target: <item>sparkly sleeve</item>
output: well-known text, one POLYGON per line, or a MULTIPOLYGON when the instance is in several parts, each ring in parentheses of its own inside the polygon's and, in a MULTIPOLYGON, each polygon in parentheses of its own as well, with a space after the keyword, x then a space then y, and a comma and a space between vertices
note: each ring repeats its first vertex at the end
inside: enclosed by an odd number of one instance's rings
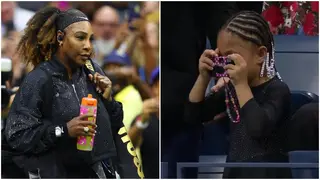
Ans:
POLYGON ((106 108, 107 109, 111 119, 111 122, 112 126, 117 127, 122 127, 123 125, 122 120, 123 122, 123 111, 122 104, 120 102, 116 101, 112 98, 112 101, 110 102, 109 103, 106 99, 104 103, 106 108))
POLYGON ((185 120, 189 123, 194 123, 205 122, 213 120, 214 116, 226 110, 225 101, 225 97, 224 90, 222 89, 216 93, 211 94, 205 98, 205 100, 201 102, 195 103, 188 101, 185 107, 185 120))
POLYGON ((267 87, 266 92, 264 96, 265 100, 261 103, 257 102, 254 98, 250 99, 241 109, 240 112, 241 120, 243 120, 246 127, 247 132, 251 137, 255 138, 259 138, 264 137, 269 135, 273 132, 277 125, 282 124, 281 121, 285 121, 288 117, 290 112, 290 104, 291 102, 290 91, 286 84, 279 81, 274 83, 267 87))
MULTIPOLYGON (((115 101, 112 97, 112 101, 110 101, 104 100, 104 104, 106 108, 107 109, 110 116, 112 126, 115 127, 122 127, 123 125, 122 120, 123 122, 123 110, 122 103, 115 101)), ((93 63, 95 71, 105 76, 107 76, 106 75, 99 65, 94 62, 93 63)))
POLYGON ((29 73, 26 77, 15 97, 8 117, 6 121, 5 134, 7 140, 10 146, 14 149, 21 152, 25 152, 38 153, 45 151, 51 147, 55 144, 56 138, 54 132, 54 127, 49 119, 45 119, 42 113, 43 111, 44 84, 48 78, 44 72, 38 69, 29 73))

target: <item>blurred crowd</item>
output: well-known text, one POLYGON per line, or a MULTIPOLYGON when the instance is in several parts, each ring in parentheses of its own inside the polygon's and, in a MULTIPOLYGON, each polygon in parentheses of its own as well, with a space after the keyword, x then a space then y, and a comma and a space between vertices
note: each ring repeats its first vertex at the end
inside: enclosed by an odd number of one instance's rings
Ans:
MULTIPOLYGON (((151 114, 156 114, 156 119, 158 119, 159 101, 159 16, 159 2, 148 1, 144 2, 78 2, 74 1, 70 2, 61 1, 51 2, 43 2, 39 1, 29 2, 18 2, 6 1, 1 3, 1 43, 2 41, 1 58, 9 58, 12 63, 12 73, 5 85, 7 89, 16 91, 26 75, 29 72, 34 68, 30 65, 26 66, 23 62, 17 55, 16 48, 25 27, 29 19, 34 15, 36 11, 46 6, 53 6, 63 10, 71 8, 79 9, 87 15, 92 25, 94 36, 93 44, 94 50, 94 56, 93 61, 97 62, 104 70, 113 83, 113 97, 122 103, 124 112, 124 117, 123 121, 127 129, 131 128, 136 120, 139 116, 147 117, 151 114)), ((14 95, 12 95, 8 107, 2 107, 2 120, 4 120, 10 108, 14 95)), ((158 139, 157 135, 153 133, 154 139, 158 139)), ((157 154, 156 159, 159 159, 157 154)))
POLYGON ((319 1, 296 1, 284 2, 286 1, 280 2, 273 1, 271 2, 265 2, 263 8, 263 15, 268 22, 271 30, 274 35, 282 34, 287 35, 296 35, 319 36, 319 1))

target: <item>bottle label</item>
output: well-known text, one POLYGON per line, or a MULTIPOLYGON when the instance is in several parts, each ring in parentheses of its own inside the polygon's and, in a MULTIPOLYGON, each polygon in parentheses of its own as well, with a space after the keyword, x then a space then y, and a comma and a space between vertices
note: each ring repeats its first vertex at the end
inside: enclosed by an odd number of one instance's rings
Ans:
MULTIPOLYGON (((91 151, 93 147, 94 141, 94 136, 80 136, 79 138, 78 136, 77 147, 80 150, 91 151)), ((90 117, 86 119, 89 121, 95 122, 96 120, 97 107, 93 106, 84 106, 82 105, 80 109, 80 115, 89 114, 93 114, 93 117, 90 117)), ((89 128, 92 128, 90 125, 89 128)))

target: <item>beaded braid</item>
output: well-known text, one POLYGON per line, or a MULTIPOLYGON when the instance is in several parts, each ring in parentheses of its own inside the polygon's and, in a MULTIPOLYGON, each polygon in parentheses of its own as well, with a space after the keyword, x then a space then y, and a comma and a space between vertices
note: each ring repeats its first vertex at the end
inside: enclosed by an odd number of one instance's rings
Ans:
MULTIPOLYGON (((267 55, 262 65, 260 73, 260 77, 264 76, 266 70, 267 77, 270 79, 276 75, 281 81, 281 78, 278 72, 276 72, 275 64, 274 47, 274 40, 268 24, 261 15, 253 11, 243 11, 233 16, 233 17, 228 20, 226 24, 221 29, 226 30, 234 34, 247 41, 249 41, 259 46, 265 46, 267 49, 267 55)), ((225 94, 226 100, 225 98, 226 108, 227 114, 230 120, 234 123, 240 123, 240 106, 236 94, 235 89, 225 82, 225 94)))

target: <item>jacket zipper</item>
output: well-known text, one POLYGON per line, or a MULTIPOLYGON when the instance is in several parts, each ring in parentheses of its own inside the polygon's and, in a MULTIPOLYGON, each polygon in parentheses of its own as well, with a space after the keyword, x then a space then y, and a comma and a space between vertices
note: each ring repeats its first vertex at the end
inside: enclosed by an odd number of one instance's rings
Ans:
POLYGON ((77 94, 74 84, 72 84, 73 89, 79 104, 80 104, 80 101, 77 94))

